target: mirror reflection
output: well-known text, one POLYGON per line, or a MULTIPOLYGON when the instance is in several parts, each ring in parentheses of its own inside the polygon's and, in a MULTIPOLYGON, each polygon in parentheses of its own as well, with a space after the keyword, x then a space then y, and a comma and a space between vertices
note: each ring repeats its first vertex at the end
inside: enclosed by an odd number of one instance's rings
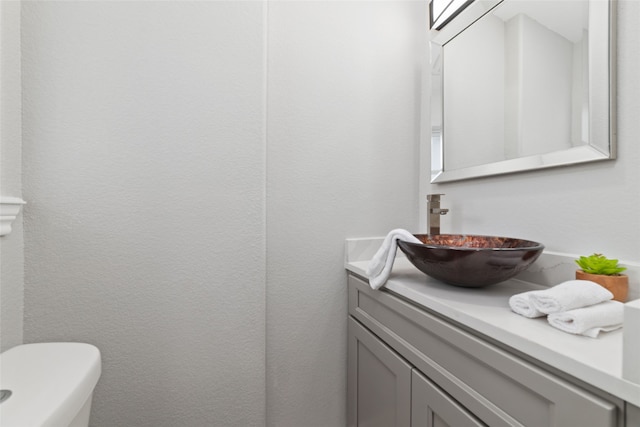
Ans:
POLYGON ((610 158, 614 157, 610 128, 610 89, 609 2, 582 0, 505 0, 476 2, 440 32, 432 31, 432 182, 440 182, 610 158))

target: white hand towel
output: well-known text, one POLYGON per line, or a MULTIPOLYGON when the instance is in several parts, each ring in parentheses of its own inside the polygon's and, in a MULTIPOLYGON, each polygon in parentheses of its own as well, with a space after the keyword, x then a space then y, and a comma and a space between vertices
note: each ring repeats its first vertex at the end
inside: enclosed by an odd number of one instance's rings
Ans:
POLYGON ((624 304, 620 302, 611 300, 597 304, 564 312, 557 313, 553 313, 548 316, 548 321, 553 327, 569 333, 587 336, 595 339, 601 331, 610 331, 622 327, 623 321, 624 304))
POLYGON ((539 290, 537 291, 530 291, 517 294, 510 297, 509 301, 509 305, 512 311, 518 314, 528 318, 535 318, 545 316, 545 314, 536 309, 534 305, 531 300, 531 296, 537 293, 544 292, 544 290, 539 290))
POLYGON ((415 237, 409 232, 403 229, 394 229, 388 233, 383 242, 383 243, 370 262, 367 269, 366 273, 369 278, 369 282, 372 289, 378 289, 385 284, 390 274, 394 262, 397 249, 397 239, 414 243, 421 243, 421 241, 415 237))
POLYGON ((613 299, 613 294, 605 288, 593 282, 585 280, 571 280, 555 286, 547 290, 536 293, 530 296, 531 301, 537 310, 543 313, 548 314, 567 311, 578 308, 589 306, 613 299))

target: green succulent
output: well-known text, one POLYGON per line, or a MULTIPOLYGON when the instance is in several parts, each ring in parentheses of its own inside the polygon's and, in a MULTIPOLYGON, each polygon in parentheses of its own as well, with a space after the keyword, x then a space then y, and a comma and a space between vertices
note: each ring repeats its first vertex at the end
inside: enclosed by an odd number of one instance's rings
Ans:
POLYGON ((619 266, 617 259, 609 259, 601 254, 594 254, 588 257, 582 256, 577 260, 574 260, 585 273, 612 276, 618 275, 627 268, 619 266))

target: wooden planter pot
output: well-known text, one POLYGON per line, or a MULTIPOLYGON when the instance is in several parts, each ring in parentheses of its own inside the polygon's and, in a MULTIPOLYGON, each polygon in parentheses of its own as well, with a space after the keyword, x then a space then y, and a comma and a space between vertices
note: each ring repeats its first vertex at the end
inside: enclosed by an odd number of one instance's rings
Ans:
POLYGON ((619 275, 613 276, 590 274, 578 269, 576 272, 576 279, 581 280, 588 280, 597 283, 610 291, 613 295, 613 300, 622 302, 626 302, 628 294, 628 275, 619 275))

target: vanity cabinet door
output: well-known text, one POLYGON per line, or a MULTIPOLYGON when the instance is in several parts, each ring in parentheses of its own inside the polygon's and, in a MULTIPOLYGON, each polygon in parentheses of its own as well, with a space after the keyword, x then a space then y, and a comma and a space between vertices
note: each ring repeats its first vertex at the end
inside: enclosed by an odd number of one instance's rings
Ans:
POLYGON ((411 375, 412 367, 390 348, 354 320, 349 317, 348 338, 348 423, 349 427, 410 427, 411 419, 411 375))
POLYGON ((452 398, 418 371, 414 369, 412 379, 412 427, 486 427, 486 425, 479 420, 452 398))

